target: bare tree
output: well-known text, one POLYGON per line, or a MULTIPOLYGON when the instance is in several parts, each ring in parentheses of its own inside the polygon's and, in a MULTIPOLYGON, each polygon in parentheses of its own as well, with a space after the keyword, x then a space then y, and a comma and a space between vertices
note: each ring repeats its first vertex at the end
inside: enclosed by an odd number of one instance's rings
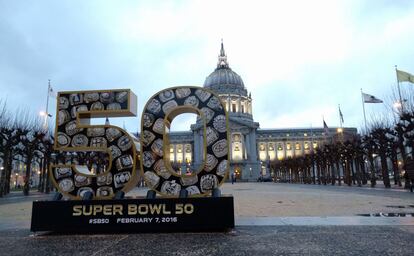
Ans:
POLYGON ((10 189, 10 181, 12 169, 13 157, 13 152, 14 148, 18 143, 20 135, 16 128, 18 125, 17 118, 18 120, 18 115, 12 116, 10 112, 7 109, 6 103, 3 103, 1 112, 0 133, 0 154, 3 160, 3 171, 1 172, 0 183, 0 196, 2 196, 9 193, 10 189))

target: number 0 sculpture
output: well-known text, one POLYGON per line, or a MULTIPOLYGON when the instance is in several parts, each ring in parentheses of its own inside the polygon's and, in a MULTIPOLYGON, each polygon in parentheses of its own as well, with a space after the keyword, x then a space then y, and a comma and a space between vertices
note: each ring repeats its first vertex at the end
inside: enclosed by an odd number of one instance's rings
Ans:
POLYGON ((141 155, 141 168, 144 173, 144 177, 148 185, 161 194, 169 196, 174 196, 178 195, 181 189, 186 189, 189 195, 199 195, 206 194, 214 188, 218 187, 223 182, 228 169, 228 119, 226 111, 219 97, 209 90, 198 87, 178 87, 165 89, 151 97, 144 108, 141 120, 142 124, 141 129, 141 142, 142 146, 141 155), (183 113, 194 113, 199 115, 203 128, 203 162, 199 168, 190 174, 178 174, 171 166, 169 157, 170 153, 169 136, 167 132, 174 117, 183 113))

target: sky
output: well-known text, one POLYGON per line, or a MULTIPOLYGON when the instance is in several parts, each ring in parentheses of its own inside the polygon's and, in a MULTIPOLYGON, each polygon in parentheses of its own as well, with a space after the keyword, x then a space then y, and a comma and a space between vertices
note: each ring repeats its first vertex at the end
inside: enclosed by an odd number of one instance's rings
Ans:
MULTIPOLYGON (((23 1, 0 0, 0 100, 7 101, 8 108, 12 110, 18 107, 29 109, 35 115, 45 110, 48 78, 55 91, 130 88, 138 97, 138 116, 109 120, 113 123, 133 132, 139 131, 142 109, 150 97, 164 88, 182 85, 203 85, 205 79, 216 67, 221 39, 223 40, 230 67, 241 76, 247 89, 252 95, 254 120, 260 123, 260 128, 322 127, 322 117, 330 127, 339 126, 338 105, 340 104, 344 119, 344 126, 362 128, 364 123, 360 89, 390 103, 397 87, 395 67, 414 74, 414 1, 373 0, 319 1, 107 1, 23 1)), ((365 104, 368 121, 388 111, 384 104, 365 104)), ((189 130, 189 120, 178 116, 177 129, 189 130)), ((403 96, 411 92, 413 84, 401 83, 403 96)), ((56 99, 51 99, 48 111, 55 117, 56 99)))

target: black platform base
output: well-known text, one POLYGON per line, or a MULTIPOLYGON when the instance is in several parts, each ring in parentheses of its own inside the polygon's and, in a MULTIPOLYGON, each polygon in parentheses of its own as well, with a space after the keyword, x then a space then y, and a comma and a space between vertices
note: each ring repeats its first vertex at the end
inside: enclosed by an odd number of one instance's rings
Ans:
POLYGON ((193 231, 219 231, 234 228, 234 201, 232 196, 224 196, 220 197, 185 198, 128 199, 114 200, 70 201, 37 201, 33 202, 31 226, 31 231, 35 232, 40 231, 71 232, 83 233, 88 232, 166 232, 193 231))

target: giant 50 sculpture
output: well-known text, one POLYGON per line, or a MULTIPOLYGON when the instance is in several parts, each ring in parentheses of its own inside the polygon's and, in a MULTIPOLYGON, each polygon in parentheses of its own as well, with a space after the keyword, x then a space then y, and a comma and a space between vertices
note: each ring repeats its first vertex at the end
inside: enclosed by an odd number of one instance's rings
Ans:
MULTIPOLYGON (((74 165, 59 164, 50 166, 51 180, 60 193, 70 201, 56 201, 34 202, 31 231, 53 230, 58 231, 105 231, 118 230, 120 225, 128 231, 201 230, 230 228, 234 226, 234 217, 233 200, 232 196, 211 197, 212 190, 218 188, 224 181, 229 169, 229 151, 228 116, 223 104, 215 93, 202 87, 185 86, 165 89, 157 93, 148 100, 142 113, 140 139, 140 169, 137 165, 137 140, 119 127, 111 125, 90 125, 91 118, 102 117, 124 117, 136 115, 137 101, 136 95, 129 89, 88 91, 66 91, 58 94, 55 136, 55 150, 60 151, 85 152, 98 151, 107 155, 104 168, 89 168, 80 164, 74 165), (197 122, 203 126, 203 138, 202 163, 190 173, 180 173, 174 170, 169 158, 170 154, 169 129, 173 119, 178 115, 185 113, 193 113, 198 115, 197 122), (155 199, 143 198, 113 199, 120 192, 127 192, 136 185, 138 168, 150 189, 157 192, 161 197, 155 199), (49 211, 58 211, 62 219, 51 223, 47 216, 49 211), (222 209, 212 217, 209 207, 222 209), (151 219, 148 224, 140 219, 134 220, 134 216, 151 219), (86 192, 95 200, 83 200, 86 192), (145 211, 145 209, 157 209, 162 206, 162 211, 145 211), (185 194, 184 199, 177 196, 185 194)), ((89 166, 95 163, 88 162, 89 166)))

